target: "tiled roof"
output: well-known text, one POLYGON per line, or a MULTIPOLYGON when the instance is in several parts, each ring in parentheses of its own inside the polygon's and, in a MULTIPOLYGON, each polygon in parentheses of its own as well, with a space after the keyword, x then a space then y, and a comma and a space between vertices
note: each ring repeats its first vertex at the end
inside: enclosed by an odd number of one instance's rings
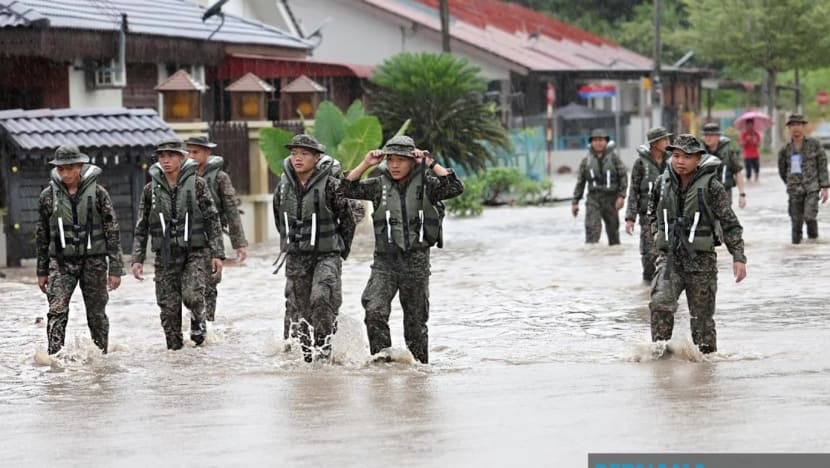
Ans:
POLYGON ((196 91, 203 92, 207 90, 208 86, 198 82, 191 77, 185 70, 179 70, 163 82, 155 87, 154 90, 159 91, 196 91))
MULTIPOLYGON (((450 33, 453 40, 467 44, 512 63, 525 70, 538 71, 552 71, 649 70, 652 66, 651 59, 624 48, 613 42, 557 20, 549 16, 514 3, 508 3, 498 0, 449 0, 450 20, 450 33)), ((360 0, 392 15, 440 32, 439 0, 360 0)))
POLYGON ((24 150, 44 150, 55 149, 62 145, 71 144, 82 148, 155 146, 162 139, 175 136, 169 126, 151 109, 133 109, 115 108, 113 109, 66 109, 10 110, 0 111, 0 138, 9 138, 19 147, 24 150))
POLYGON ((328 89, 306 76, 302 75, 294 80, 283 88, 281 89, 281 93, 305 93, 324 92, 328 89))
MULTIPOLYGON (((116 31, 120 29, 121 13, 127 14, 129 33, 206 40, 220 23, 220 17, 214 16, 202 23, 202 17, 207 8, 188 0, 0 0, 0 27, 26 27, 40 19, 43 26, 48 19, 48 27, 55 28, 106 31, 116 31)), ((306 50, 311 48, 310 42, 275 27, 225 13, 225 23, 212 38, 213 41, 230 43, 266 45, 306 50)))
POLYGON ((275 90, 274 88, 252 73, 249 72, 225 88, 226 91, 231 92, 271 92, 275 90))

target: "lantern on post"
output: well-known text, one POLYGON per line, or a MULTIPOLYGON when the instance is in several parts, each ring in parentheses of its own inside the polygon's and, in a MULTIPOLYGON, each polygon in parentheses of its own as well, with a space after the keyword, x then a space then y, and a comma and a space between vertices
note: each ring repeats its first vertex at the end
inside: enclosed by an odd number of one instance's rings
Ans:
POLYGON ((267 93, 273 92, 275 88, 271 86, 252 73, 248 73, 228 86, 226 89, 231 95, 231 115, 233 120, 244 120, 248 121, 261 120, 266 120, 267 107, 266 102, 267 93))
POLYGON ((316 110, 321 100, 321 97, 328 89, 305 75, 301 75, 279 91, 284 98, 281 107, 281 118, 285 120, 296 118, 298 112, 302 114, 303 118, 313 118, 316 110))
POLYGON ((179 70, 153 89, 162 94, 163 104, 163 117, 166 122, 197 122, 202 120, 202 95, 209 87, 195 80, 184 70, 179 70))

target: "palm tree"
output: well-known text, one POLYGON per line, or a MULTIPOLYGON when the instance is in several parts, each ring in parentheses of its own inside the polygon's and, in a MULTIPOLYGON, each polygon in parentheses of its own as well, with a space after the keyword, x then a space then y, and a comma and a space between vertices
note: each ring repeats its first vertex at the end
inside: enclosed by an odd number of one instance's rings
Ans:
POLYGON ((446 54, 416 53, 402 53, 387 60, 377 69, 371 81, 375 86, 370 93, 372 111, 380 120, 388 137, 403 125, 407 119, 411 119, 408 134, 415 140, 419 147, 430 150, 443 163, 475 172, 484 170, 488 162, 493 162, 493 157, 486 145, 510 150, 510 141, 496 114, 496 104, 481 101, 488 81, 465 59, 446 54))

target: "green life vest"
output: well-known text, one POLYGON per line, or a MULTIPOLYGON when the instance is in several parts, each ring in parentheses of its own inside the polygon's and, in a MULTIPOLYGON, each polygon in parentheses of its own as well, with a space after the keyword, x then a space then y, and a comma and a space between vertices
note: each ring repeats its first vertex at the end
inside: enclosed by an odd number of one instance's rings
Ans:
POLYGON ((222 226, 227 226, 228 223, 224 205, 223 204, 224 200, 219 197, 218 186, 216 179, 219 173, 224 168, 224 160, 221 156, 211 155, 208 158, 205 164, 205 170, 202 176, 205 180, 210 193, 219 214, 222 226))
POLYGON ((381 253, 393 252, 398 249, 405 251, 429 248, 434 245, 442 248, 442 224, 444 209, 440 202, 433 203, 426 192, 426 168, 423 164, 415 166, 406 180, 399 183, 394 180, 383 163, 379 168, 381 172, 382 193, 380 203, 374 206, 373 219, 376 252, 381 253))
POLYGON ((338 230, 338 221, 326 199, 326 185, 330 176, 340 167, 332 157, 323 154, 304 190, 300 185, 289 158, 284 158, 283 171, 278 188, 280 204, 277 223, 281 241, 281 250, 290 253, 340 253, 345 247, 344 241, 338 230))
POLYGON ((585 177, 588 182, 588 192, 608 192, 610 193, 617 192, 619 187, 619 180, 616 168, 614 164, 614 151, 607 148, 601 158, 594 155, 593 151, 589 151, 585 177))
POLYGON ((664 252, 669 252, 669 239, 674 235, 681 237, 681 242, 690 244, 693 250, 703 252, 712 252, 719 243, 716 238, 715 231, 715 219, 706 201, 709 197, 709 187, 712 179, 717 177, 720 161, 715 155, 704 155, 692 180, 685 191, 681 192, 679 188, 679 179, 670 166, 661 176, 662 188, 656 214, 658 227, 657 240, 657 248, 664 252))
POLYGON ((199 165, 194 161, 188 160, 182 165, 176 186, 171 188, 166 179, 160 165, 157 163, 150 167, 149 172, 152 182, 152 202, 149 221, 149 228, 152 238, 152 250, 157 251, 161 250, 165 238, 173 245, 183 248, 191 247, 198 248, 207 246, 203 214, 198 203, 196 191, 196 169, 199 165))
POLYGON ((97 205, 97 179, 102 170, 96 166, 88 164, 81 169, 81 179, 75 197, 71 196, 59 175, 56 168, 51 171, 50 178, 50 183, 52 194, 52 214, 50 218, 50 230, 52 238, 49 247, 49 252, 51 256, 75 257, 89 255, 102 255, 107 253, 106 239, 104 234, 102 217, 97 205))
POLYGON ((724 186, 728 190, 732 189, 736 184, 736 177, 731 168, 733 158, 735 157, 734 152, 730 147, 731 140, 727 137, 721 135, 716 150, 712 154, 718 158, 721 163, 718 169, 718 179, 724 186))
POLYGON ((641 145, 637 150, 639 159, 641 160, 644 168, 644 176, 640 182, 640 186, 637 188, 639 196, 638 201, 638 212, 643 215, 647 212, 650 193, 654 184, 665 169, 665 162, 669 155, 664 155, 663 163, 659 165, 653 158, 650 151, 650 147, 646 145, 641 145))

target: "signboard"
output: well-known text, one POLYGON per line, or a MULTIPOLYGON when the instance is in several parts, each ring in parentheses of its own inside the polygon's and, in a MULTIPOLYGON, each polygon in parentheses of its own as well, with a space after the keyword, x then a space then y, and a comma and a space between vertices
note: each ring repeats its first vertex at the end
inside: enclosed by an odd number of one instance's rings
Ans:
POLYGON ((616 86, 612 84, 609 85, 585 85, 579 88, 578 92, 581 98, 586 99, 593 98, 616 97, 616 86))
POLYGON ((702 79, 701 82, 701 87, 704 89, 718 89, 718 80, 716 79, 702 79))

